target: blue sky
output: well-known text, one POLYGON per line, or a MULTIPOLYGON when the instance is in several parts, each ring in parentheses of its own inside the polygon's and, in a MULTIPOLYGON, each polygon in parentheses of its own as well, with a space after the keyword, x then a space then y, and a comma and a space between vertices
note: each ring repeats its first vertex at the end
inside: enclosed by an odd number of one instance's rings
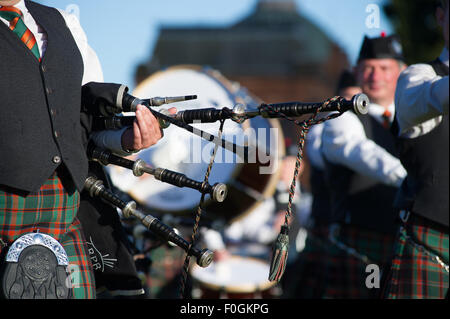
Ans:
MULTIPOLYGON (((150 57, 156 43, 159 28, 163 25, 192 26, 227 26, 236 23, 252 12, 258 0, 132 0, 128 1, 106 0, 42 0, 41 3, 63 9, 79 15, 81 23, 88 37, 89 42, 101 60, 105 81, 125 84, 134 89, 133 74, 136 66, 150 57)), ((364 35, 375 36, 384 31, 388 34, 392 34, 392 28, 382 11, 382 6, 387 0, 296 0, 298 12, 315 23, 347 52, 351 62, 355 60, 364 35), (369 25, 365 22, 373 16, 376 5, 380 10, 379 24, 375 24, 374 20, 369 20, 369 25)))

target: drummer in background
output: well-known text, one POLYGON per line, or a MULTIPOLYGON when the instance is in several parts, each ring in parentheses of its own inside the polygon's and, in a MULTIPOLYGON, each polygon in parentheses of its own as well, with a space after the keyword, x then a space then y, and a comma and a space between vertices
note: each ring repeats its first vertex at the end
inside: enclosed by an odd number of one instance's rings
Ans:
POLYGON ((214 251, 214 257, 217 262, 229 258, 232 254, 245 255, 249 257, 257 257, 268 260, 270 251, 269 250, 270 245, 275 240, 284 221, 284 211, 276 211, 276 200, 272 197, 260 203, 257 208, 252 211, 241 219, 225 227, 223 231, 207 228, 202 228, 201 232, 203 241, 206 247, 214 251))
POLYGON ((372 298, 381 292, 366 285, 366 280, 369 275, 366 271, 367 266, 377 267, 381 274, 384 264, 389 261, 393 250, 393 240, 398 227, 398 221, 394 213, 393 202, 396 192, 407 174, 397 156, 394 135, 389 131, 394 115, 394 98, 397 80, 400 73, 405 67, 402 54, 402 47, 395 36, 383 37, 364 38, 355 69, 355 75, 362 91, 370 98, 369 115, 359 116, 349 111, 335 119, 325 122, 322 135, 322 152, 324 156, 326 180, 330 187, 332 214, 329 239, 335 248, 328 270, 329 275, 324 292, 323 298, 372 298))
POLYGON ((395 98, 397 109, 395 130, 398 135, 398 142, 401 160, 408 172, 408 176, 402 186, 395 203, 401 212, 402 226, 396 241, 396 249, 385 294, 385 298, 400 299, 438 299, 448 298, 449 276, 449 199, 448 195, 449 181, 449 123, 448 119, 449 91, 449 1, 439 1, 436 10, 437 21, 442 29, 445 45, 439 57, 432 62, 412 65, 403 72, 399 79, 395 98))
MULTIPOLYGON (((201 228, 203 243, 210 249, 214 251, 214 256, 216 261, 220 261, 229 258, 233 254, 243 254, 249 257, 256 257, 269 260, 271 252, 269 247, 275 240, 283 224, 289 196, 288 191, 291 182, 296 160, 295 156, 288 155, 282 160, 280 178, 274 195, 260 202, 258 206, 245 216, 227 226, 221 231, 209 228, 201 228)), ((301 194, 299 188, 297 188, 292 207, 298 217, 298 205, 301 194)), ((300 169, 299 176, 303 173, 303 168, 300 169)))
MULTIPOLYGON (((313 125, 306 137, 305 152, 310 164, 310 185, 312 197, 311 213, 307 221, 301 224, 302 228, 307 230, 307 235, 304 248, 299 254, 294 262, 288 265, 282 283, 284 287, 284 298, 322 298, 328 274, 327 265, 330 246, 328 240, 329 228, 331 216, 330 191, 324 177, 324 171, 325 165, 321 149, 321 139, 324 123, 313 125)), ((341 74, 337 86, 336 95, 341 96, 349 100, 357 94, 361 93, 361 89, 358 85, 354 73, 345 69, 341 74)))

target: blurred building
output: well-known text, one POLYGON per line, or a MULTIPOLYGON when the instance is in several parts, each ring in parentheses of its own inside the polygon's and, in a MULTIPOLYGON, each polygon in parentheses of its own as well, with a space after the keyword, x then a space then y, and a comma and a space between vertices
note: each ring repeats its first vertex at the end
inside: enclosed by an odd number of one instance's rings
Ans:
MULTIPOLYGON (((219 71, 230 80, 238 82, 252 93, 267 103, 295 101, 321 101, 333 95, 338 78, 342 69, 349 67, 349 61, 343 50, 318 27, 301 15, 294 0, 259 0, 254 10, 249 16, 229 27, 179 27, 163 26, 160 30, 160 35, 150 60, 139 66, 136 72, 136 82, 138 83, 152 73, 173 65, 182 64, 192 64, 210 67, 219 71)), ((293 128, 289 125, 285 125, 287 136, 293 128)))
POLYGON ((203 27, 177 27, 163 26, 150 61, 140 66, 136 72, 137 83, 154 72, 175 64, 193 64, 213 67, 229 79, 240 83, 267 103, 297 100, 321 100, 333 94, 336 82, 342 69, 349 66, 348 58, 340 47, 313 23, 298 13, 298 8, 293 0, 261 0, 257 2, 255 10, 246 18, 227 28, 203 27))
MULTIPOLYGON (((227 78, 238 83, 266 103, 297 101, 322 101, 334 95, 337 82, 342 70, 349 67, 349 61, 344 51, 317 26, 300 13, 294 0, 259 0, 251 14, 240 21, 226 28, 222 27, 201 26, 173 27, 169 25, 162 25, 154 51, 148 61, 138 67, 135 74, 136 85, 152 74, 174 65, 185 64, 208 66, 219 71, 227 78)), ((289 121, 281 121, 285 136, 294 144, 298 139, 298 131, 289 121)), ((304 159, 305 170, 300 178, 301 184, 307 191, 309 187, 309 171, 307 158, 304 159)), ((167 283, 168 279, 156 274, 151 285, 158 283, 167 283)), ((155 258, 156 263, 163 262, 155 258)))

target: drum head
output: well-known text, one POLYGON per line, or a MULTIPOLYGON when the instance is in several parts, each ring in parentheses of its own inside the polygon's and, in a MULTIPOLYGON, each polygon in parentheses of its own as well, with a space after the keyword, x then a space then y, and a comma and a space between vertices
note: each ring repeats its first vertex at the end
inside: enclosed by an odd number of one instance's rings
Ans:
MULTIPOLYGON (((143 98, 162 96, 197 95, 197 100, 174 103, 163 108, 175 107, 179 111, 188 109, 211 108, 232 108, 239 103, 254 106, 259 104, 246 90, 224 78, 218 71, 198 66, 176 66, 156 73, 139 85, 133 93, 136 97, 143 98)), ((214 144, 172 124, 170 127, 164 130, 164 137, 155 145, 135 155, 154 167, 159 167, 185 174, 189 178, 202 182, 206 173, 214 146, 214 144)), ((274 193, 278 169, 259 180, 255 175, 243 176, 244 170, 253 175, 252 169, 235 154, 219 147, 209 179, 209 184, 223 183, 228 185, 229 194, 225 202, 215 203, 207 197, 208 212, 221 216, 228 220, 241 215, 259 200, 253 196, 243 208, 236 202, 236 195, 246 188, 255 188, 248 183, 256 183, 256 192, 261 199, 274 193), (240 191, 233 191, 233 183, 240 187, 240 191), (237 181, 241 175, 243 180, 237 181), (269 184, 271 189, 267 190, 269 184)), ((201 197, 201 192, 188 188, 180 188, 159 181, 148 175, 136 178, 131 171, 117 167, 109 167, 112 182, 120 189, 126 192, 139 203, 151 210, 162 213, 183 214, 190 214, 196 209, 201 197)), ((242 146, 248 139, 245 134, 247 127, 263 128, 256 137, 256 143, 259 143, 259 136, 265 135, 263 142, 270 148, 275 148, 270 143, 270 129, 273 125, 265 119, 259 118, 240 125, 231 120, 225 121, 222 138, 242 146)), ((193 123, 194 127, 217 136, 220 123, 193 123)), ((277 130, 276 150, 270 154, 278 159, 283 154, 279 152, 281 128, 277 130)), ((260 167, 256 162, 253 166, 260 167)))
POLYGON ((270 265, 264 261, 257 259, 235 256, 233 256, 228 259, 218 262, 213 262, 208 268, 202 268, 196 265, 192 266, 191 273, 192 278, 201 285, 213 290, 221 290, 230 293, 250 293, 258 291, 263 291, 277 284, 268 280, 270 265))

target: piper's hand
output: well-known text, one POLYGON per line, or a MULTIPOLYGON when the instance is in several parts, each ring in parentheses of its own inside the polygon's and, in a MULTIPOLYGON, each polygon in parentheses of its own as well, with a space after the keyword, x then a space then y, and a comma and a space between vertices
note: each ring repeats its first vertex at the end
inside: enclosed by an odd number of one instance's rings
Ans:
MULTIPOLYGON (((128 128, 122 135, 122 146, 124 150, 131 150, 136 151, 145 149, 150 147, 158 142, 164 135, 158 121, 148 108, 142 105, 138 105, 135 113, 136 115, 136 119, 132 127, 128 128)), ((168 110, 171 114, 175 114, 177 109, 172 108, 168 110)))

